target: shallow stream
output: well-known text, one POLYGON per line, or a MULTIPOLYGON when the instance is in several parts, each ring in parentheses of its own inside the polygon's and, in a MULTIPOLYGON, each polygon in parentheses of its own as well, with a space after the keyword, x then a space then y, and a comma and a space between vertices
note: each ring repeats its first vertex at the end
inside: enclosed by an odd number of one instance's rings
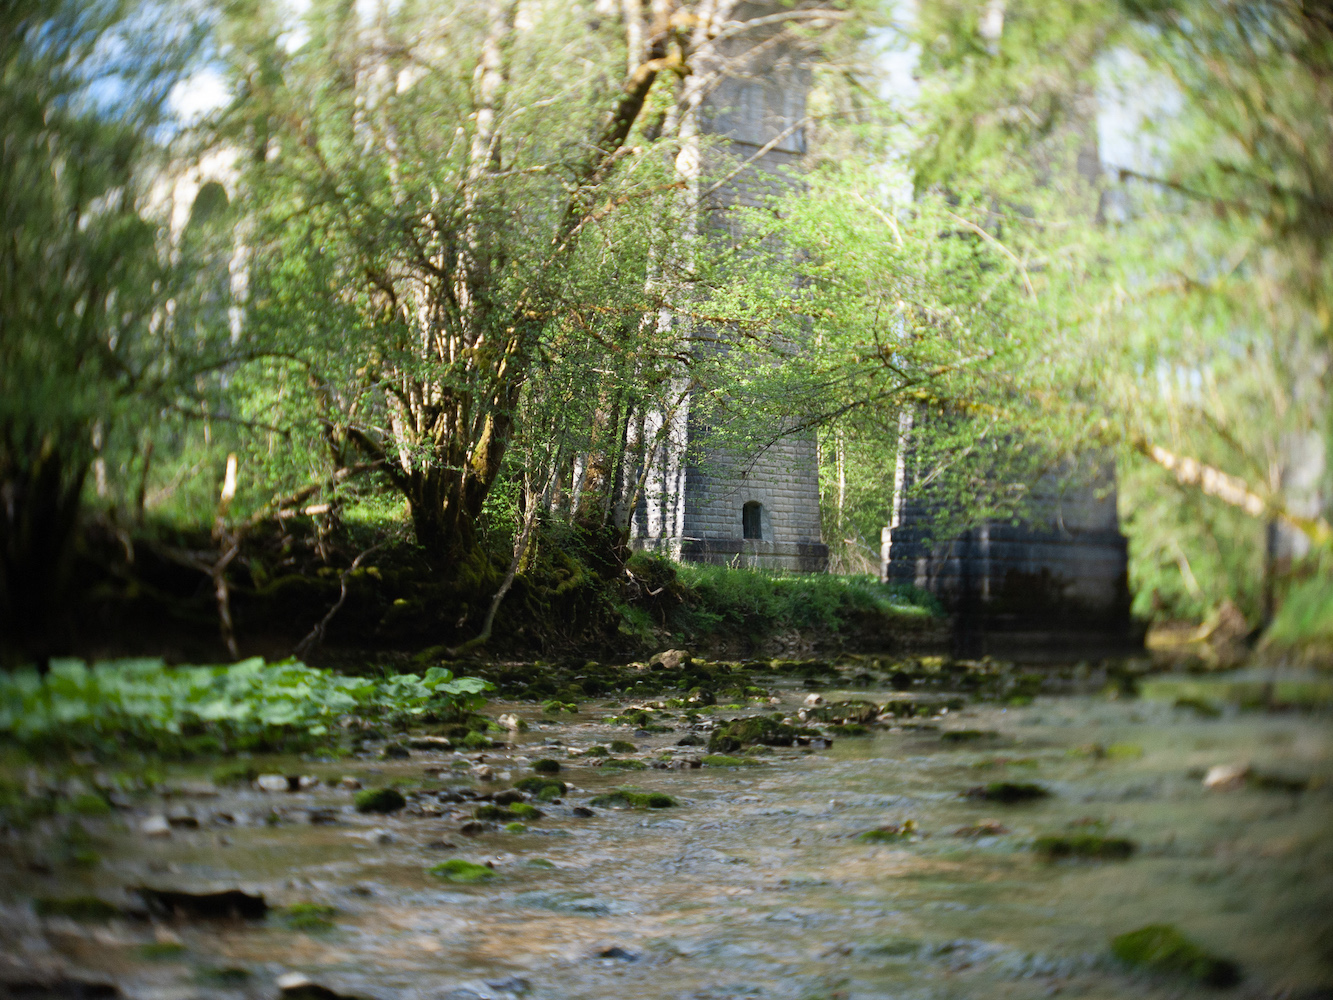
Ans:
MULTIPOLYGON (((564 722, 543 721, 533 706, 493 703, 491 713, 516 712, 532 724, 508 750, 466 754, 415 749, 407 760, 255 758, 258 771, 322 778, 304 792, 200 787, 182 767, 157 792, 126 801, 112 817, 87 822, 102 860, 77 874, 44 865, 31 841, 13 840, 0 861, 0 952, 8 970, 52 970, 116 985, 126 997, 275 997, 281 976, 300 973, 333 994, 370 998, 650 998, 824 1000, 834 998, 1181 997, 1216 991, 1125 969, 1107 953, 1110 938, 1147 924, 1168 923, 1244 970, 1234 997, 1333 996, 1333 734, 1323 714, 1228 713, 1215 719, 1161 702, 1083 695, 1044 698, 1022 707, 977 706, 817 747, 776 749, 753 766, 615 771, 568 752, 627 738, 645 763, 704 752, 675 746, 691 729, 677 716, 662 734, 591 721, 614 713, 594 701, 564 722), (275 913, 263 921, 157 922, 125 918, 96 923, 33 915, 33 898, 93 894, 124 905, 128 886, 196 891, 238 888, 262 894, 272 908, 312 902, 336 908, 328 929, 298 929, 275 913), (441 801, 436 791, 505 789, 539 758, 557 758, 572 789, 523 832, 460 833, 473 804, 441 801), (1129 838, 1138 848, 1127 860, 1046 860, 1031 849, 1035 837, 1074 831, 1129 838), (399 781, 423 793, 404 811, 385 816, 356 813, 350 791, 329 785, 347 775, 369 786, 399 781), (675 809, 574 811, 600 792, 627 784, 677 797, 675 809), (992 781, 1035 782, 1053 794, 1040 801, 1007 805, 964 798, 965 790, 992 781), (1227 790, 1206 790, 1200 778, 1213 765, 1236 763, 1282 780, 1227 790), (494 865, 494 877, 476 886, 445 883, 426 869, 454 857, 494 865), (912 820, 915 833, 870 844, 856 834, 912 820), (172 819, 168 834, 148 837, 141 824, 158 813, 172 819), (965 728, 981 735, 949 742, 941 734, 965 728), (1278 788, 1289 778, 1312 783, 1302 793, 1278 788)), ((883 692, 824 692, 826 699, 887 697, 883 692)), ((781 696, 790 711, 806 696, 794 688, 781 696)))

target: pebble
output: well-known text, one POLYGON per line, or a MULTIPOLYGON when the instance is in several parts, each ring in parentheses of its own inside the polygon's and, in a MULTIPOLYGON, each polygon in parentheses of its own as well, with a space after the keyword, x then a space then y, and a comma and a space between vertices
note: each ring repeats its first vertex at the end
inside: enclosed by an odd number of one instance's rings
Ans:
POLYGON ((803 703, 808 707, 814 707, 824 703, 824 698, 818 694, 813 693, 806 696, 803 703))
POLYGON ((357 778, 350 776, 343 776, 339 782, 340 787, 347 790, 357 790, 362 788, 362 784, 357 778))
POLYGON ((288 790, 289 784, 287 776, 279 774, 264 774, 258 776, 255 781, 255 786, 259 789, 266 792, 284 792, 288 790))
POLYGON ((1221 764, 1210 767, 1203 780, 1203 785, 1206 789, 1215 790, 1234 790, 1243 786, 1251 770, 1248 764, 1221 764))
POLYGON ((140 833, 146 837, 161 838, 171 837, 171 825, 165 815, 157 814, 148 817, 139 825, 140 833))

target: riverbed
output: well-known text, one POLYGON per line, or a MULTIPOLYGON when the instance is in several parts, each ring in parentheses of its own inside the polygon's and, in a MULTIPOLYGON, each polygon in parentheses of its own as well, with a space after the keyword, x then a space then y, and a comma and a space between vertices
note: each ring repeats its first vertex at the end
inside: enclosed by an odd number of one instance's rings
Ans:
MULTIPOLYGON (((795 687, 744 711, 715 708, 694 724, 673 710, 654 711, 657 733, 604 721, 629 706, 587 702, 578 714, 546 719, 532 704, 491 703, 488 714, 514 713, 529 725, 502 750, 413 749, 406 759, 381 759, 378 743, 349 758, 256 757, 249 762, 259 773, 292 776, 293 791, 213 784, 197 767, 164 765, 142 793, 118 795, 112 815, 80 820, 97 859, 78 867, 50 860, 39 829, 11 836, 0 864, 0 949, 9 980, 98 984, 138 998, 271 997, 279 993, 374 998, 651 998, 817 1000, 840 998, 1174 997, 1217 994, 1207 987, 1126 967, 1110 956, 1110 939, 1148 924, 1169 924, 1243 971, 1232 996, 1314 998, 1333 990, 1333 744, 1327 716, 1317 712, 1223 711, 1096 693, 1038 698, 1026 705, 983 704, 871 727, 869 734, 772 749, 742 766, 689 766, 706 752, 680 740, 707 737, 710 720, 760 711, 798 712, 808 694, 795 687), (132 887, 199 892, 241 888, 273 908, 264 920, 176 920, 138 913, 132 887), (540 760, 557 760, 568 791, 517 827, 475 822, 475 799, 510 787, 540 760), (1085 834, 1132 842, 1128 858, 1053 858, 1032 849, 1038 837, 1085 834), (122 911, 103 920, 34 915, 32 900, 86 896, 107 900, 122 911), (386 816, 356 812, 353 784, 402 786, 410 805, 386 816), (589 805, 598 794, 626 785, 674 797, 674 808, 628 809, 589 805), (968 790, 996 782, 1038 785, 1049 797, 1010 804, 967 797, 968 790), (453 857, 491 867, 478 884, 447 883, 428 869, 453 857), (647 767, 619 771, 582 751, 614 740, 635 744, 612 757, 647 767), (1237 765, 1262 778, 1206 789, 1203 777, 1218 765, 1237 765), (324 907, 302 927, 300 903, 324 907)), ((825 689, 823 698, 883 700, 894 692, 825 689)))

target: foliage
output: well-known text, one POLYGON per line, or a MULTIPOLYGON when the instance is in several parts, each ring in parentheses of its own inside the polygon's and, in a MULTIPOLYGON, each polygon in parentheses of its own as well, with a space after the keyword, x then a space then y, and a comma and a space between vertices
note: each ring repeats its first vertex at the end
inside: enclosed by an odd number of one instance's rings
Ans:
POLYGON ((329 736, 334 723, 345 714, 418 718, 430 713, 448 717, 476 709, 490 686, 477 678, 455 678, 451 672, 435 666, 422 675, 398 675, 380 679, 341 676, 290 659, 273 664, 254 658, 227 666, 167 666, 160 660, 122 660, 89 665, 77 660, 56 660, 44 677, 31 668, 0 676, 0 734, 30 744, 88 745, 119 739, 151 745, 242 747, 329 736))
POLYGON ((182 308, 178 327, 160 312, 177 286, 177 273, 164 265, 163 238, 149 211, 167 99, 196 43, 186 22, 158 3, 99 0, 15 0, 0 8, 0 208, 0 493, 0 657, 48 654, 53 606, 63 587, 86 479, 91 469, 97 490, 106 490, 102 453, 121 432, 134 436, 147 413, 174 404, 181 382, 207 366, 206 352, 193 340, 192 313, 182 308))

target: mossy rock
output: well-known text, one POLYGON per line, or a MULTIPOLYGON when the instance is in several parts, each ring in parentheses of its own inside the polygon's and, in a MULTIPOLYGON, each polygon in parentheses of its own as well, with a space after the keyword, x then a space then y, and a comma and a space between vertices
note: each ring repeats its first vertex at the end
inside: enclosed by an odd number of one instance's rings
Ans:
POLYGON ((749 745, 758 744, 772 746, 791 746, 802 732, 796 728, 766 716, 755 716, 746 718, 733 719, 719 725, 711 735, 707 747, 710 753, 730 753, 749 745))
POLYGON ((679 803, 671 796, 664 793, 643 792, 633 789, 625 788, 593 797, 590 805, 607 808, 654 809, 677 807, 679 803))
POLYGON ((970 789, 964 794, 968 798, 1004 804, 1013 804, 1033 801, 1050 797, 1050 791, 1041 785, 1015 782, 993 782, 988 784, 970 789))
POLYGON ((525 863, 527 867, 541 869, 552 870, 556 868, 555 864, 547 859, 543 858, 532 858, 525 863))
POLYGON ((845 724, 832 724, 826 727, 831 734, 848 737, 870 735, 870 731, 867 726, 857 723, 849 723, 845 724))
POLYGON ((584 756, 601 757, 609 756, 611 751, 606 746, 598 745, 594 745, 584 752, 584 756))
POLYGON ((502 828, 505 832, 513 834, 519 834, 527 832, 528 828, 526 824, 517 821, 505 824, 502 828))
POLYGON ((394 742, 385 745, 380 754, 380 758, 386 760, 403 760, 410 759, 411 753, 409 749, 400 743, 394 742))
POLYGON ((710 754, 702 757, 701 761, 705 766, 716 767, 750 767, 763 766, 755 760, 720 754, 710 754))
POLYGON ((643 761, 632 759, 607 759, 603 765, 605 769, 628 770, 646 770, 647 766, 643 761))
POLYGON ((336 907, 323 904, 307 903, 296 903, 277 911, 278 920, 289 929, 307 932, 331 930, 335 925, 334 920, 338 912, 336 907))
POLYGON ((539 774, 555 774, 561 772, 561 763, 552 759, 540 759, 533 763, 532 769, 539 774))
POLYGON ((1171 925, 1160 924, 1147 926, 1115 937, 1111 942, 1112 954, 1127 965, 1155 973, 1184 977, 1200 984, 1215 987, 1229 987, 1241 981, 1241 971, 1236 963, 1213 955, 1192 941, 1171 925))
POLYGON ((865 843, 897 843, 909 839, 916 834, 918 827, 915 820, 909 819, 900 824, 892 824, 858 834, 856 840, 865 843))
POLYGON ((59 899, 53 898, 39 898, 34 901, 34 910, 40 917, 63 917, 82 922, 105 922, 120 916, 120 908, 95 896, 78 896, 59 899))
POLYGON ((637 752, 637 747, 633 744, 627 741, 621 740, 615 740, 610 743, 609 749, 611 753, 632 753, 637 752))
POLYGON ((495 877, 495 872, 487 866, 456 858, 440 862, 427 870, 430 874, 448 881, 463 884, 475 884, 489 881, 495 877))
POLYGON ((406 806, 406 801, 401 792, 394 788, 382 787, 383 788, 367 789, 358 793, 354 798, 354 804, 357 812, 388 814, 400 810, 406 806))
POLYGON ((1082 858, 1112 860, 1122 860, 1131 857, 1138 846, 1127 838, 1107 837, 1090 833, 1080 833, 1071 835, 1050 835, 1037 838, 1032 845, 1034 851, 1051 860, 1066 858, 1082 858))
POLYGON ((1001 736, 998 732, 986 730, 966 729, 943 731, 939 737, 942 742, 948 744, 961 744, 995 740, 1001 736))
POLYGON ((507 807, 493 804, 485 804, 477 806, 474 810, 473 815, 475 819, 485 821, 506 822, 516 820, 536 820, 542 818, 543 812, 526 803, 515 803, 507 807))
POLYGON ((514 787, 535 797, 545 800, 565 794, 569 788, 563 781, 539 776, 529 776, 518 781, 514 787))

